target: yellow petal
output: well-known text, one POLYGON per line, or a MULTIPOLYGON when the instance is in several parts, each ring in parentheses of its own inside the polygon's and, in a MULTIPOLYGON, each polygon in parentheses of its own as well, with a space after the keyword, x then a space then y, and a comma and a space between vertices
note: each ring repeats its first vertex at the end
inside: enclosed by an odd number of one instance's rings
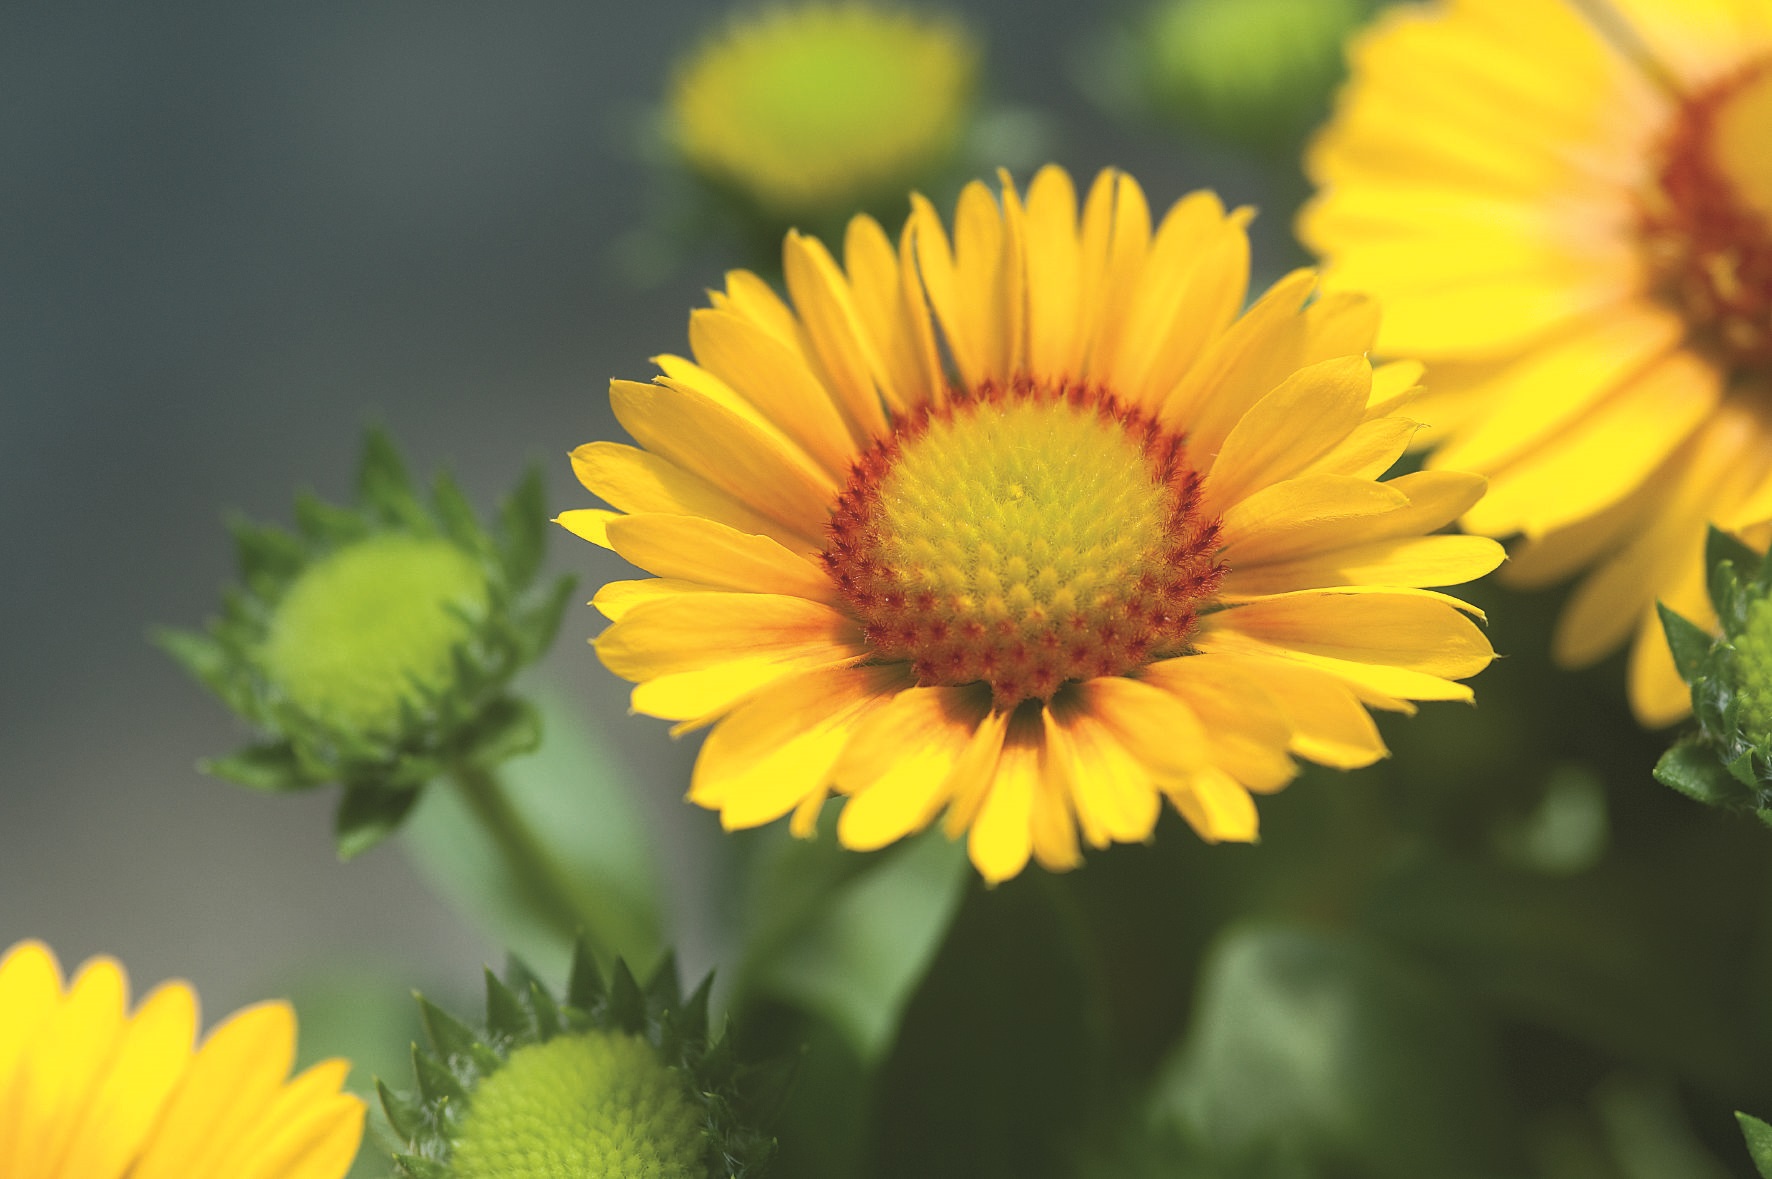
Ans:
POLYGON ((694 387, 618 381, 611 385, 611 402, 617 419, 642 446, 698 477, 800 536, 820 536, 838 490, 836 481, 783 436, 754 424, 694 387))
POLYGON ((612 621, 617 621, 640 605, 690 594, 701 594, 725 592, 719 588, 681 579, 659 578, 647 578, 609 582, 599 588, 590 603, 612 621))
POLYGON ((1127 325, 1137 284, 1146 264, 1151 238, 1149 205, 1135 179, 1116 169, 1104 169, 1093 182, 1084 207, 1081 232, 1080 336, 1084 342, 1085 370, 1089 379, 1104 381, 1127 325))
POLYGON ((1068 795, 1086 840, 1097 849, 1114 842, 1140 842, 1151 837, 1160 809, 1160 799, 1153 785, 1151 768, 1133 754, 1082 701, 1079 692, 1061 692, 1043 713, 1048 757, 1068 795))
POLYGON ((1229 775, 1214 767, 1206 767, 1190 775, 1185 781, 1166 788, 1166 793, 1178 810, 1201 837, 1208 842, 1255 842, 1258 832, 1258 817, 1253 800, 1248 791, 1229 775))
POLYGON ((1080 307, 1082 267, 1076 194, 1068 172, 1049 164, 1036 173, 1027 193, 1026 210, 1028 329, 1027 349, 1030 371, 1036 376, 1056 381, 1083 375, 1083 321, 1080 307))
POLYGON ((1018 875, 1027 864, 1033 849, 1033 826, 1036 794, 1041 788, 1041 742, 1025 733, 1012 732, 1002 747, 993 774, 971 827, 968 849, 971 860, 987 884, 995 884, 1018 875))
POLYGON ((1488 409, 1472 428, 1461 433, 1435 454, 1433 465, 1447 469, 1490 470, 1554 436, 1677 344, 1685 330, 1678 316, 1658 306, 1631 305, 1594 322, 1583 324, 1568 337, 1546 343, 1500 373, 1487 387, 1488 409))
POLYGON ((845 847, 863 851, 875 850, 927 826, 949 799, 950 778, 988 709, 988 698, 967 687, 923 687, 907 689, 857 725, 832 774, 837 789, 851 795, 839 816, 838 838, 845 847))
POLYGON ((705 518, 654 514, 620 516, 606 525, 611 545, 625 560, 661 577, 680 578, 720 587, 760 593, 794 595, 839 606, 842 601, 835 585, 822 568, 766 536, 749 535, 705 518))
POLYGON ((1294 651, 1330 658, 1391 666, 1454 679, 1475 675, 1494 658, 1489 641, 1452 600, 1423 590, 1342 588, 1300 591, 1239 604, 1206 617, 1204 630, 1214 634, 1227 630, 1294 651))
POLYGON ((286 1003, 275 1002, 244 1008, 211 1032, 186 1071, 129 1179, 223 1179, 219 1169, 235 1146, 248 1136, 261 1113, 275 1098, 293 1063, 296 1031, 294 1013, 286 1003))
POLYGON ((1230 567, 1220 588, 1227 599, 1282 593, 1302 589, 1360 585, 1408 587, 1434 587, 1460 584, 1485 575, 1499 566, 1507 555, 1499 543, 1485 537, 1441 535, 1377 541, 1289 561, 1269 563, 1247 568, 1230 567))
POLYGON ((1326 453, 1311 463, 1302 473, 1347 475, 1365 479, 1376 479, 1392 467, 1411 446, 1421 427, 1416 421, 1398 416, 1384 416, 1364 422, 1326 453))
MULTIPOLYGON (((845 266, 856 310, 868 337, 879 347, 884 369, 879 378, 888 404, 895 413, 904 413, 934 398, 945 386, 928 313, 912 267, 901 268, 900 256, 874 219, 860 216, 850 221, 845 240, 845 266)), ((907 228, 902 247, 908 261, 914 245, 912 232, 907 228)))
POLYGON ((5 1109, 0 1107, 0 1173, 23 1176, 52 1175, 71 1146, 87 1101, 123 1036, 127 983, 120 965, 110 958, 95 958, 84 964, 72 981, 66 996, 46 1017, 35 1046, 15 1074, 13 1091, 5 1109))
POLYGON ((634 681, 712 666, 739 656, 789 658, 835 648, 862 649, 862 635, 853 620, 827 606, 793 596, 721 592, 673 596, 632 608, 594 640, 599 656, 612 672, 634 681))
POLYGON ((573 469, 585 487, 623 512, 655 512, 699 516, 718 521, 741 532, 769 536, 797 553, 817 553, 822 547, 823 520, 803 530, 786 527, 746 505, 740 497, 728 494, 666 459, 637 448, 611 442, 594 442, 578 447, 572 454, 573 469))
POLYGON ((764 656, 742 656, 693 670, 664 674, 636 685, 631 695, 631 706, 635 713, 681 722, 672 728, 673 737, 708 725, 747 699, 789 675, 800 672, 852 666, 870 656, 864 647, 833 644, 825 646, 810 646, 793 653, 764 656))
POLYGON ((1337 446, 1363 422, 1371 385, 1370 367, 1364 356, 1346 356, 1300 369, 1255 403, 1230 431, 1211 466, 1204 485, 1201 510, 1208 516, 1218 515, 1256 491, 1297 475, 1337 446))
POLYGON ((1464 517, 1466 529, 1492 536, 1519 532, 1535 536, 1601 510, 1623 499, 1711 413, 1721 396, 1721 378, 1713 368, 1690 354, 1680 353, 1661 361, 1586 416, 1581 423, 1539 450, 1494 475, 1488 494, 1464 517))
POLYGON ((197 999, 187 984, 173 983, 156 988, 142 1003, 122 1033, 101 1079, 82 1102, 85 1111, 57 1173, 64 1179, 114 1179, 123 1175, 149 1132, 191 1058, 197 1023, 197 999))
POLYGON ((1179 697, 1202 725, 1208 747, 1208 760, 1254 792, 1270 793, 1281 788, 1295 776, 1296 769, 1287 753, 1292 733, 1284 713, 1261 682, 1236 661, 1216 654, 1199 654, 1155 662, 1141 672, 1145 681, 1179 697))
POLYGON ((0 960, 0 1118, 4 1117, 4 1103, 10 1082, 27 1056, 27 1050, 61 1000, 61 980, 59 966, 51 950, 40 941, 26 940, 13 945, 0 960))
MULTIPOLYGON (((732 313, 706 308, 691 313, 689 336, 696 360, 756 407, 764 419, 792 439, 833 478, 844 478, 866 435, 851 431, 831 392, 795 352, 758 327, 732 313)), ((706 389, 702 381, 683 379, 677 382, 686 388, 706 389)))
POLYGON ((228 1179, 341 1179, 349 1169, 361 1144, 366 1108, 360 1099, 348 1093, 335 1093, 324 1098, 308 1100, 287 1110, 282 1116, 266 1118, 254 1140, 243 1145, 242 1160, 226 1169, 228 1179))
POLYGON ((887 421, 876 384, 876 374, 884 375, 885 367, 862 321, 842 273, 824 245, 816 239, 791 231, 783 245, 785 280, 813 349, 829 380, 856 442, 861 445, 888 432, 887 421))
POLYGON ((1285 716, 1292 730, 1290 746, 1293 752, 1312 761, 1342 769, 1366 766, 1388 755, 1386 749, 1369 714, 1348 684, 1328 672, 1251 647, 1243 651, 1214 653, 1210 656, 1258 680, 1285 716))
POLYGON ((721 812, 722 824, 729 829, 747 828, 772 821, 793 811, 807 795, 829 786, 835 761, 860 720, 912 683, 905 670, 897 665, 815 671, 799 674, 751 698, 718 724, 708 736, 691 777, 690 801, 721 812))
POLYGON ((1296 560, 1359 544, 1420 535, 1443 527, 1479 500, 1486 484, 1481 476, 1458 472, 1419 471, 1379 484, 1343 476, 1306 476, 1260 491, 1226 514, 1222 527, 1227 559, 1232 568, 1247 569, 1270 562, 1296 560))
POLYGON ((607 528, 609 521, 618 517, 619 513, 603 509, 574 509, 561 512, 553 521, 581 538, 605 548, 611 547, 608 537, 607 528))

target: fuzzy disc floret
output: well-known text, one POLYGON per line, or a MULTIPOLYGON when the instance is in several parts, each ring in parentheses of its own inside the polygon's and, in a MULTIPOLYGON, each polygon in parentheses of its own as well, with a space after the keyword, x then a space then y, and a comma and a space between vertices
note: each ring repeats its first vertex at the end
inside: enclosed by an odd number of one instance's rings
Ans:
POLYGON ((1218 523, 1199 512, 1200 476, 1187 462, 1183 439, 1097 386, 1020 379, 955 395, 941 408, 921 411, 858 460, 833 514, 824 560, 881 659, 909 661, 922 685, 989 684, 999 709, 1050 697, 1064 682, 1125 673, 1151 658, 1183 651, 1199 612, 1222 581, 1218 523))
POLYGON ((702 1179, 706 1140, 702 1116, 681 1073, 663 1064, 654 1048, 639 1037, 595 1030, 520 1048, 476 1090, 454 1149, 454 1174, 460 1179, 583 1179, 588 1176, 633 1177, 637 1179, 702 1179))

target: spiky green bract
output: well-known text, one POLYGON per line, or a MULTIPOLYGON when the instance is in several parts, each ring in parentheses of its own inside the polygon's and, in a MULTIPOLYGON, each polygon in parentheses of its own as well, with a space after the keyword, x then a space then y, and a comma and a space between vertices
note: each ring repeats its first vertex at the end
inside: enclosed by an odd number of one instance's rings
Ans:
MULTIPOLYGON (((619 959, 606 984, 582 943, 576 948, 566 994, 557 999, 516 959, 509 963, 504 980, 486 971, 487 1000, 484 1024, 473 1027, 418 997, 430 1051, 412 1048, 417 1092, 397 1092, 377 1081, 385 1116, 406 1148, 394 1156, 396 1174, 411 1179, 459 1179, 458 1155, 477 1089, 526 1049, 575 1037, 610 1036, 645 1045, 656 1064, 681 1079, 681 1093, 696 1113, 702 1150, 699 1163, 708 1179, 756 1179, 765 1172, 776 1141, 760 1129, 781 1103, 787 1074, 785 1068, 745 1066, 738 1061, 727 1034, 711 1035, 709 1016, 710 975, 686 998, 680 989, 674 960, 668 956, 643 986, 619 959)), ((501 1131, 520 1118, 509 1089, 499 1094, 501 1131)), ((544 1117, 561 1104, 555 1092, 536 1113, 544 1117)), ((649 1069, 643 1085, 656 1091, 656 1073, 649 1069)))
POLYGON ((1752 1116, 1738 1111, 1735 1115, 1744 1135, 1751 1157, 1760 1176, 1764 1179, 1772 1179, 1772 1125, 1752 1116))
POLYGON ((506 690, 512 677, 550 645, 573 587, 570 577, 539 587, 548 518, 540 473, 533 469, 502 507, 495 527, 484 528, 460 489, 444 474, 435 479, 427 503, 418 493, 390 439, 379 429, 367 434, 354 505, 340 508, 306 495, 296 498, 294 530, 234 522, 239 584, 226 592, 221 613, 203 632, 162 630, 156 641, 262 735, 259 740, 229 756, 204 762, 204 770, 250 788, 277 793, 337 782, 344 787, 334 834, 340 855, 348 858, 374 845, 398 827, 426 783, 455 768, 493 766, 539 742, 539 723, 532 707, 506 690))
POLYGON ((1712 528, 1705 547, 1709 594, 1722 628, 1718 637, 1662 605, 1660 614, 1676 666, 1689 685, 1698 731, 1681 738, 1660 760, 1654 772, 1658 781, 1709 805, 1754 812, 1772 826, 1772 557, 1759 554, 1728 533, 1712 528))

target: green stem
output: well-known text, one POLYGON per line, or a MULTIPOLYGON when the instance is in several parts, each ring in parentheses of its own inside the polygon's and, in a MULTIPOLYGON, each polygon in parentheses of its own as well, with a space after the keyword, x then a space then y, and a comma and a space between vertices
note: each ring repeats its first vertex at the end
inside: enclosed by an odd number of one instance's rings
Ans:
POLYGON ((596 935, 598 908, 569 871, 561 866, 524 818, 511 803, 496 772, 479 766, 462 764, 453 768, 451 779, 496 846, 525 903, 567 939, 583 934, 594 949, 607 954, 609 950, 596 935))

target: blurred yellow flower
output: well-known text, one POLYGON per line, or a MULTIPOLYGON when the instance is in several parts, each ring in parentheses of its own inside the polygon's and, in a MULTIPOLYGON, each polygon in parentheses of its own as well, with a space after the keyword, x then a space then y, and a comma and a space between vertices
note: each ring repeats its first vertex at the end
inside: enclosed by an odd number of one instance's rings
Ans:
POLYGON ((691 165, 716 181, 734 187, 765 209, 778 214, 846 212, 883 189, 903 191, 949 155, 963 131, 977 67, 973 44, 952 21, 854 0, 773 8, 738 20, 703 46, 678 69, 668 102, 675 141, 691 165))
POLYGON ((89 960, 65 987, 54 954, 39 942, 25 940, 0 957, 0 1174, 15 1179, 340 1179, 353 1162, 363 1130, 364 1103, 341 1090, 349 1065, 343 1060, 327 1060, 288 1080, 295 1050, 295 1016, 286 1003, 266 1003, 243 1009, 221 1024, 194 1050, 198 999, 186 983, 164 983, 128 1012, 128 984, 121 966, 107 957, 89 960))
POLYGON ((591 442, 572 456, 581 481, 615 508, 565 512, 559 522, 659 576, 604 586, 594 601, 614 622, 595 643, 609 668, 635 682, 634 708, 691 727, 719 722, 700 753, 689 797, 738 829, 794 814, 794 830, 809 834, 831 787, 846 798, 837 833, 849 848, 876 849, 945 816, 986 879, 1014 877, 1032 857, 1054 871, 1077 864, 1080 846, 1149 839, 1165 797, 1208 840, 1253 840, 1258 824, 1250 793, 1278 790, 1296 773, 1290 754, 1348 768, 1385 753, 1365 706, 1412 712, 1412 700, 1470 698, 1462 684, 1493 656, 1462 602, 1420 587, 1460 583, 1492 570, 1502 551, 1484 537, 1428 535, 1470 508, 1483 491, 1480 477, 1437 471, 1380 482, 1416 429, 1398 410, 1411 397, 1418 367, 1366 361, 1378 311, 1361 296, 1317 298, 1309 271, 1287 276, 1245 313, 1248 210, 1227 211, 1210 192, 1186 196, 1154 227, 1141 189, 1121 172, 1102 172, 1081 207, 1068 174, 1048 166, 1021 197, 1005 176, 1000 201, 976 182, 960 198, 952 244, 937 211, 919 196, 897 247, 871 218, 851 221, 841 267, 816 239, 790 233, 783 250, 789 305, 753 274, 736 270, 689 323, 693 360, 664 355, 654 383, 612 382, 614 412, 641 447, 591 442))
POLYGON ((1690 706, 1662 635, 1655 600, 1714 629, 1701 558, 1708 521, 1764 547, 1772 514, 1772 2, 1760 0, 1460 0, 1392 11, 1352 48, 1353 80, 1307 163, 1322 192, 1301 218, 1301 236, 1327 260, 1326 285, 1376 292, 1386 306, 1380 349, 1429 361, 1431 391, 1418 410, 1441 445, 1432 463, 1489 473, 1492 490, 1462 521, 1474 533, 1524 536, 1508 573, 1520 584, 1544 584, 1589 569, 1565 609, 1553 645, 1558 660, 1573 667, 1599 660, 1632 637, 1629 698, 1646 724, 1671 723, 1690 706))

